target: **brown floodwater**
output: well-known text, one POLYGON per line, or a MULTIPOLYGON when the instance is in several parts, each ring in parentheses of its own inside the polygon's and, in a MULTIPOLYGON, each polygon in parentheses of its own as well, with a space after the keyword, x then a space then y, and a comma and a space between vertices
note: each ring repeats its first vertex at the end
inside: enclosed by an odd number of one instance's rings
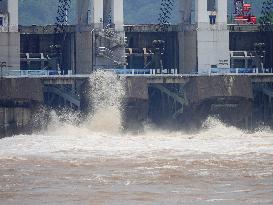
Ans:
POLYGON ((266 130, 250 134, 245 133, 235 128, 228 127, 218 122, 194 135, 181 132, 170 132, 151 129, 139 135, 121 134, 110 134, 89 131, 86 129, 69 126, 57 131, 30 135, 21 135, 0 140, 0 205, 68 204, 85 205, 173 205, 177 204, 198 205, 214 204, 229 205, 248 205, 252 204, 273 205, 273 132, 266 130))

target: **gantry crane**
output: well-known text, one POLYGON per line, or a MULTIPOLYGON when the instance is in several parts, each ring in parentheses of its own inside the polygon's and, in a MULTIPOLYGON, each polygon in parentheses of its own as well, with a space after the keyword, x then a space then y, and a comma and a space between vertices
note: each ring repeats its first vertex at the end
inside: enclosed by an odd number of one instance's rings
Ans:
POLYGON ((257 22, 257 17, 253 15, 252 14, 251 9, 252 11, 252 5, 249 3, 247 3, 243 0, 234 0, 234 10, 235 8, 234 14, 235 18, 234 19, 235 23, 240 24, 256 24, 257 22))

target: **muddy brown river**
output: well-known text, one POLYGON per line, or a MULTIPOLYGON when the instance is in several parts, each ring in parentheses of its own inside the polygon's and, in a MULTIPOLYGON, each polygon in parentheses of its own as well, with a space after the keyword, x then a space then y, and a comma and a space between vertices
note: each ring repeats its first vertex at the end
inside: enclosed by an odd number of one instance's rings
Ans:
POLYGON ((125 134, 120 132, 122 125, 122 100, 125 95, 123 80, 113 73, 98 71, 91 75, 90 82, 92 89, 90 96, 94 108, 86 122, 75 123, 79 120, 69 113, 61 118, 52 113, 50 123, 45 131, 30 135, 20 135, 0 140, 0 205, 34 205, 41 204, 58 205, 62 204, 67 205, 209 205, 273 205, 273 131, 266 129, 249 134, 233 127, 229 127, 212 118, 208 119, 200 131, 192 134, 185 132, 174 132, 146 126, 143 133, 137 134, 125 134))
POLYGON ((228 127, 218 122, 209 127, 195 134, 188 134, 181 132, 172 132, 149 129, 144 133, 138 135, 101 133, 69 126, 57 131, 30 135, 21 135, 0 140, 0 205, 35 205, 39 204, 96 205, 178 205, 182 204, 195 205, 219 204, 224 205, 248 205, 252 204, 267 205, 273 205, 273 132, 266 130, 250 134, 245 133, 235 128, 228 127))

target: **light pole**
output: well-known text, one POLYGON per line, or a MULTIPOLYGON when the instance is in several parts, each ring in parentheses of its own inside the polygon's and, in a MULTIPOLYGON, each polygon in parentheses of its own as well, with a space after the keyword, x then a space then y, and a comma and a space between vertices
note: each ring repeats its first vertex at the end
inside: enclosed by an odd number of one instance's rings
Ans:
POLYGON ((95 42, 95 38, 94 31, 95 33, 95 29, 94 27, 91 31, 92 45, 92 54, 91 58, 92 64, 92 69, 91 67, 93 73, 94 71, 94 61, 96 57, 94 55, 96 54, 94 53, 96 49, 94 49, 95 45, 94 46, 95 42))

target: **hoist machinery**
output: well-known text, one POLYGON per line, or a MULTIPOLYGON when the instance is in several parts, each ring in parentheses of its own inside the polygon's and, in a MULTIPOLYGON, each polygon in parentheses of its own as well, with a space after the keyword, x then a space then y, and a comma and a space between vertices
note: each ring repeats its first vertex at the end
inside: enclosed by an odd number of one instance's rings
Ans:
POLYGON ((252 4, 248 3, 243 0, 234 0, 234 6, 235 10, 234 15, 234 22, 238 24, 257 24, 257 17, 253 15, 252 14, 252 4))

